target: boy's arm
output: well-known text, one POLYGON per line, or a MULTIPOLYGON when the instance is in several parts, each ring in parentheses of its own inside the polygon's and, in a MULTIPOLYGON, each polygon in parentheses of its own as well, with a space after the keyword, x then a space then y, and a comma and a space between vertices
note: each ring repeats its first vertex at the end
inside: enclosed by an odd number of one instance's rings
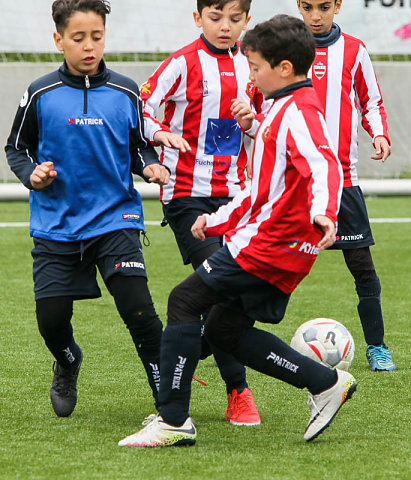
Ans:
POLYGON ((311 201, 310 214, 311 222, 316 224, 316 216, 326 216, 336 225, 342 191, 343 179, 342 168, 333 148, 324 117, 316 108, 305 108, 304 110, 290 109, 289 114, 290 135, 287 135, 287 149, 290 153, 291 161, 300 174, 307 179, 312 178, 308 184, 310 203, 311 201))
POLYGON ((38 130, 36 104, 30 93, 30 88, 24 95, 18 108, 5 149, 9 166, 14 173, 25 186, 29 189, 33 189, 30 177, 38 164, 36 156, 38 141, 38 130))
POLYGON ((200 240, 204 240, 206 236, 218 236, 222 235, 231 229, 237 226, 240 219, 244 217, 246 213, 250 210, 251 203, 250 190, 248 185, 247 187, 234 197, 232 201, 227 204, 222 206, 215 212, 211 214, 205 214, 198 217, 191 230, 194 237, 200 240))
POLYGON ((356 71, 354 79, 354 84, 357 97, 357 101, 361 115, 361 122, 363 127, 373 139, 373 144, 376 150, 376 154, 370 158, 379 159, 386 160, 390 154, 390 140, 388 132, 387 116, 383 105, 383 101, 374 69, 372 63, 365 46, 361 45, 360 50, 361 55, 359 65, 356 71))
POLYGON ((157 132, 167 132, 172 133, 169 127, 156 120, 160 106, 173 96, 176 92, 181 82, 181 74, 177 59, 171 56, 164 60, 151 77, 141 87, 140 92, 144 105, 144 114, 145 132, 146 136, 151 142, 155 141, 154 137, 157 132))
POLYGON ((144 124, 143 117, 142 102, 139 97, 137 101, 138 119, 138 126, 130 132, 130 144, 131 166, 131 172, 140 176, 147 182, 152 182, 164 185, 168 183, 170 172, 159 160, 158 155, 154 148, 146 139, 144 133, 144 124))

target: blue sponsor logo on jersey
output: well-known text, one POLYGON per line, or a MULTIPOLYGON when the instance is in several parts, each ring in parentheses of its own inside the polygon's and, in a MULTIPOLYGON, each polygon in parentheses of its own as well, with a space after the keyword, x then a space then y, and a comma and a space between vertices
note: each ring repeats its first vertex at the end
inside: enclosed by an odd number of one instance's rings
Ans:
POLYGON ((241 141, 242 137, 241 130, 235 119, 208 119, 207 131, 205 141, 205 149, 204 153, 207 155, 234 156, 238 156, 241 146, 241 141))

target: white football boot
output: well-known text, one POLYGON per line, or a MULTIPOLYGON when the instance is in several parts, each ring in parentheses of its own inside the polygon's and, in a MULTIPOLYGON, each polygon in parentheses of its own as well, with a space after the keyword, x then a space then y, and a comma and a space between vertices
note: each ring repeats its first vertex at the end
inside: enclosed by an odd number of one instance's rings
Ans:
POLYGON ((352 395, 355 391, 357 387, 357 382, 353 376, 348 372, 336 369, 338 376, 336 384, 332 387, 316 395, 309 394, 308 405, 311 410, 311 417, 305 431, 304 438, 307 442, 313 440, 325 430, 331 423, 341 407, 352 395))
POLYGON ((196 429, 194 421, 189 416, 181 427, 176 427, 165 423, 160 415, 157 415, 147 423, 145 427, 136 433, 125 438, 118 443, 119 446, 148 447, 182 446, 187 446, 194 445, 196 441, 196 429))

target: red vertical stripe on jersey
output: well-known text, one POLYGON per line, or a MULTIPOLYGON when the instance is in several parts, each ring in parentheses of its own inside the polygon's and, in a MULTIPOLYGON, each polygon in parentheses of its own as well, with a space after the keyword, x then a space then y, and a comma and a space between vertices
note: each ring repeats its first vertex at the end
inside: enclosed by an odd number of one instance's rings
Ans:
POLYGON ((327 90, 328 68, 328 48, 316 48, 316 56, 313 63, 312 68, 312 82, 315 89, 320 100, 320 103, 323 108, 323 114, 325 115, 326 111, 327 97, 327 90))
MULTIPOLYGON (((198 141, 193 141, 193 139, 198 139, 200 130, 202 109, 203 105, 203 98, 201 93, 202 89, 199 87, 203 85, 203 74, 201 68, 187 68, 186 91, 186 96, 188 104, 184 114, 182 137, 186 137, 186 129, 191 131, 187 136, 192 139, 190 143, 191 152, 180 152, 176 170, 176 176, 174 193, 173 197, 186 196, 190 196, 193 186, 193 180, 195 163, 198 147, 198 141), (183 195, 178 194, 183 191, 183 195), (192 101, 195 97, 196 101, 192 101)), ((197 65, 201 64, 197 57, 197 59, 197 65)), ((194 53, 198 57, 198 52, 194 53)))

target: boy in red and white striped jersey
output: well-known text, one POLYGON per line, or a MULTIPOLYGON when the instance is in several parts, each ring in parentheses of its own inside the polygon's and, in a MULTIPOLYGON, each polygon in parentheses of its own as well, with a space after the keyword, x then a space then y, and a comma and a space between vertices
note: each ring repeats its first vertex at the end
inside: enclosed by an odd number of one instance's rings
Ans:
MULTIPOLYGON (((245 137, 231 113, 231 100, 238 97, 259 109, 263 99, 261 93, 256 93, 253 83, 248 80, 250 69, 247 59, 240 51, 238 39, 248 24, 251 0, 198 0, 194 17, 195 23, 203 32, 200 38, 179 50, 164 61, 141 88, 141 96, 144 102, 145 130, 149 139, 163 146, 161 160, 171 173, 169 185, 161 190, 161 199, 165 217, 173 231, 184 262, 196 268, 220 247, 221 239, 217 236, 201 242, 192 237, 190 229, 197 216, 205 212, 214 212, 245 188, 247 158, 247 148, 250 144, 250 139, 245 137), (156 118, 160 106, 165 103, 165 118, 161 123, 156 118)), ((226 383, 228 399, 226 420, 236 425, 256 425, 260 423, 260 418, 247 383, 244 366, 237 363, 233 357, 213 347, 213 352, 222 377, 226 383)), ((211 353, 209 345, 203 342, 203 359, 211 353)))
POLYGON ((337 240, 332 248, 342 250, 346 264, 354 278, 356 289, 359 299, 358 310, 367 346, 366 356, 373 371, 396 369, 390 351, 384 343, 384 325, 380 299, 381 285, 375 270, 369 247, 374 244, 364 198, 359 185, 356 167, 358 159, 358 118, 357 109, 360 113, 362 126, 370 134, 376 152, 371 158, 384 162, 390 154, 390 140, 388 135, 387 118, 382 102, 382 97, 372 64, 363 42, 342 32, 339 26, 333 22, 335 16, 341 10, 342 0, 297 0, 297 4, 304 21, 314 34, 316 45, 316 56, 308 76, 312 78, 313 85, 319 96, 331 138, 343 167, 344 177, 344 186, 338 218, 337 240))
MULTIPOLYGON (((206 322, 206 337, 249 367, 299 388, 307 388, 310 393, 311 416, 304 435, 305 441, 311 441, 327 428, 343 404, 355 391, 357 383, 351 374, 329 368, 302 355, 271 333, 254 327, 255 320, 275 324, 282 320, 292 291, 309 272, 320 250, 329 247, 335 240, 337 214, 342 186, 342 170, 332 147, 316 93, 306 75, 315 54, 314 39, 302 20, 286 15, 278 15, 269 21, 262 23, 246 34, 241 48, 246 50, 251 66, 250 77, 272 104, 266 115, 261 117, 255 136, 251 185, 237 195, 232 202, 212 214, 201 215, 192 226, 193 236, 202 241, 208 236, 225 234, 226 245, 208 259, 189 277, 171 292, 168 305, 168 324, 163 335, 160 369, 160 414, 141 431, 119 442, 120 446, 152 447, 195 444, 197 427, 189 416, 191 378, 200 357, 200 314, 207 308, 213 306, 206 322)), ((251 131, 254 114, 243 100, 233 101, 233 113, 244 131, 251 131)))

